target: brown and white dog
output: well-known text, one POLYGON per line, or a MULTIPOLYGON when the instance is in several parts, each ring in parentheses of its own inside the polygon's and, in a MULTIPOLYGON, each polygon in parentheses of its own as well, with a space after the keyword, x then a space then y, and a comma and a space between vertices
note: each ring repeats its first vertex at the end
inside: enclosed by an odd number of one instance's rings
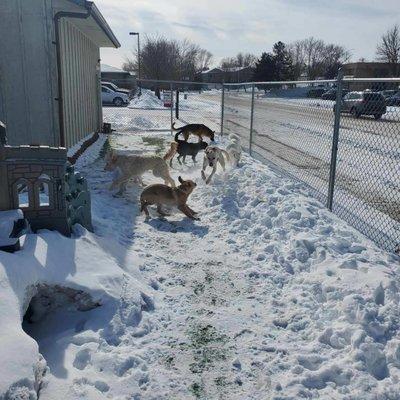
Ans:
POLYGON ((215 141, 215 131, 213 131, 205 125, 203 124, 190 124, 183 126, 179 128, 175 128, 175 123, 173 123, 172 126, 172 130, 178 132, 178 134, 183 134, 184 140, 187 141, 189 137, 190 133, 191 134, 198 136, 200 142, 203 138, 208 137, 211 141, 215 141))
POLYGON ((110 187, 110 191, 116 187, 120 188, 116 194, 121 194, 126 188, 127 183, 131 179, 143 184, 141 177, 147 171, 151 170, 154 176, 162 178, 166 184, 170 184, 173 188, 176 184, 170 175, 167 163, 160 156, 146 155, 138 155, 126 153, 119 153, 109 152, 106 157, 106 164, 103 170, 110 171, 118 171, 118 176, 113 181, 110 187))
POLYGON ((217 169, 219 163, 224 171, 226 166, 224 156, 226 157, 226 161, 230 163, 230 166, 237 167, 241 158, 242 151, 240 138, 233 134, 229 136, 231 141, 225 150, 222 149, 216 146, 209 146, 205 149, 205 153, 203 163, 203 167, 201 173, 202 177, 206 182, 207 185, 211 180, 217 169), (212 171, 208 178, 205 176, 205 171, 208 166, 212 168, 212 171))
POLYGON ((216 146, 208 146, 205 150, 204 158, 203 161, 203 165, 201 173, 202 178, 206 181, 206 184, 210 183, 211 180, 217 169, 218 164, 220 164, 224 172, 225 170, 225 162, 224 155, 229 162, 229 154, 224 150, 216 146), (212 171, 208 178, 205 176, 205 171, 208 166, 212 168, 212 171))
POLYGON ((149 217, 149 212, 147 208, 150 205, 157 205, 157 210, 159 214, 164 216, 169 215, 162 210, 162 205, 175 206, 188 217, 195 220, 200 220, 196 215, 197 213, 186 204, 189 196, 197 185, 196 183, 190 180, 184 181, 179 175, 180 186, 172 188, 166 185, 160 184, 155 184, 147 186, 143 191, 140 197, 141 207, 141 212, 145 211, 146 217, 149 217))

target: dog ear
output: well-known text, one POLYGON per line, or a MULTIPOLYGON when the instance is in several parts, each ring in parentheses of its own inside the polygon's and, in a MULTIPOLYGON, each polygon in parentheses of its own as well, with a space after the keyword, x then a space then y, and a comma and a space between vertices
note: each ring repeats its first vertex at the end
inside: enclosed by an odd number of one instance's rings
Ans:
POLYGON ((183 180, 180 175, 178 178, 178 180, 182 185, 184 181, 183 180))

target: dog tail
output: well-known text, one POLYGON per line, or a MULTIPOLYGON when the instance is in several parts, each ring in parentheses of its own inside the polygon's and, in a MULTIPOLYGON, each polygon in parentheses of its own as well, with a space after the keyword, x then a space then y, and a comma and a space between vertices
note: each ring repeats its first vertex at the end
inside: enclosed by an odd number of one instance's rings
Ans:
POLYGON ((173 122, 171 126, 172 131, 181 131, 181 128, 183 127, 177 128, 175 128, 175 122, 173 122))
POLYGON ((170 148, 163 158, 163 160, 167 162, 169 160, 173 158, 177 150, 177 144, 178 143, 172 142, 170 148))
POLYGON ((241 145, 241 141, 240 137, 234 134, 230 134, 229 136, 230 140, 236 144, 237 144, 241 145))
POLYGON ((180 130, 179 129, 175 135, 175 139, 174 137, 175 142, 179 142, 179 138, 178 138, 182 131, 180 130))

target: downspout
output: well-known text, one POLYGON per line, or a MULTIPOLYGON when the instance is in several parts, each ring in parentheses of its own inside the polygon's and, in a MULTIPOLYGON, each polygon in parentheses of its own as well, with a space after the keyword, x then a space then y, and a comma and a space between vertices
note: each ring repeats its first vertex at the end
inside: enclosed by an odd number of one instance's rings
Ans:
POLYGON ((59 25, 61 18, 87 19, 91 16, 93 3, 86 3, 85 8, 87 9, 87 13, 83 13, 63 11, 59 11, 54 15, 55 33, 56 56, 57 62, 57 70, 58 98, 55 99, 58 100, 59 121, 60 137, 60 147, 66 147, 65 133, 64 126, 64 110, 63 106, 64 102, 63 95, 62 74, 61 61, 60 34, 59 25))

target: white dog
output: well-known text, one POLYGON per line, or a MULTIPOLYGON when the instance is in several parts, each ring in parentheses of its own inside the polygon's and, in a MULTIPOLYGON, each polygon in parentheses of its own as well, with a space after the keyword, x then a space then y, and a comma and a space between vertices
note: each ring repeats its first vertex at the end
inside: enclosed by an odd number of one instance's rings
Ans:
POLYGON ((211 180, 217 169, 218 164, 220 164, 224 172, 225 170, 225 162, 224 155, 228 163, 229 161, 233 166, 237 167, 240 160, 242 151, 240 139, 237 135, 230 135, 231 143, 228 145, 226 150, 221 149, 216 146, 208 146, 205 150, 204 158, 203 163, 203 167, 201 173, 202 178, 206 181, 206 184, 210 183, 211 180), (205 172, 207 166, 211 167, 212 171, 208 178, 206 177, 205 172))
POLYGON ((128 182, 131 179, 143 185, 141 177, 145 172, 151 170, 154 176, 162 178, 166 184, 175 187, 175 181, 170 177, 169 169, 165 161, 160 156, 146 155, 138 155, 126 153, 107 153, 106 164, 104 168, 107 171, 116 171, 118 172, 114 178, 109 190, 119 187, 117 194, 122 194, 125 189, 128 182))
POLYGON ((233 134, 229 136, 232 142, 227 146, 226 150, 229 156, 229 160, 235 168, 236 167, 237 167, 241 158, 242 150, 241 141, 239 137, 233 134))

